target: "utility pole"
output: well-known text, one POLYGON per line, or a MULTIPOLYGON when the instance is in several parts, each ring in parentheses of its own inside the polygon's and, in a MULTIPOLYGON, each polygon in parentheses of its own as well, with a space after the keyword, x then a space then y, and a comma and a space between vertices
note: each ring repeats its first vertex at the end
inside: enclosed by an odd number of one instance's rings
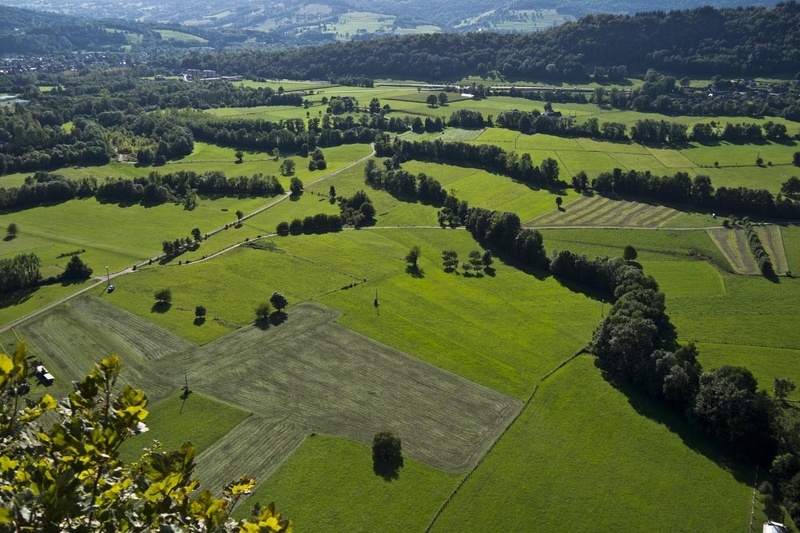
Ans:
POLYGON ((110 279, 109 266, 106 266, 107 280, 107 285, 110 285, 110 279))

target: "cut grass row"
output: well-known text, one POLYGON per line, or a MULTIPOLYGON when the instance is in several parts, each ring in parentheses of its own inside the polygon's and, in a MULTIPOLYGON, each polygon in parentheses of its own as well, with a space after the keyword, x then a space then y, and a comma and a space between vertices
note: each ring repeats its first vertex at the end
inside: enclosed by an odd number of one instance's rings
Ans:
POLYGON ((675 210, 664 206, 630 201, 619 201, 596 195, 591 197, 583 197, 567 206, 562 206, 560 210, 554 210, 527 222, 526 226, 536 227, 557 226, 602 226, 639 227, 660 227, 682 214, 675 210))

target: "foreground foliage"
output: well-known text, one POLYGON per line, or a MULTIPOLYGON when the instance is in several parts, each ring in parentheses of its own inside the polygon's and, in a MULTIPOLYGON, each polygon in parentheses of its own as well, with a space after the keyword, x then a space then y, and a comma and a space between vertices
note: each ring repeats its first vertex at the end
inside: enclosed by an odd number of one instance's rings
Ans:
POLYGON ((273 506, 254 508, 252 522, 231 520, 230 514, 238 500, 255 486, 255 480, 245 477, 226 486, 222 499, 214 498, 208 490, 192 495, 200 483, 193 479, 195 448, 187 442, 178 451, 160 451, 157 445, 146 451, 140 461, 125 465, 119 458, 118 448, 129 436, 145 430, 146 398, 143 392, 126 386, 120 394, 112 393, 122 365, 117 355, 113 355, 97 364, 92 372, 76 383, 74 392, 60 402, 47 395, 37 401, 25 400, 23 410, 21 395, 28 378, 27 351, 23 343, 19 343, 13 356, 0 355, 0 390, 3 399, 0 405, 0 491, 3 503, 0 509, 0 529, 26 530, 67 529, 81 531, 136 531, 178 528, 189 531, 253 531, 282 532, 291 530, 289 522, 276 513, 273 506), (57 421, 48 430, 46 419, 57 421))

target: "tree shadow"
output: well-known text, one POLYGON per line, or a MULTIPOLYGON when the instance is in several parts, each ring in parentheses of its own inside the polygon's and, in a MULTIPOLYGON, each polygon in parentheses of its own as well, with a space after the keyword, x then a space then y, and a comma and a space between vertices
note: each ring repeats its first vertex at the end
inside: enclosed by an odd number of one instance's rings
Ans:
POLYGON ((24 289, 10 293, 4 293, 0 294, 0 308, 11 307, 22 303, 28 300, 38 289, 38 287, 31 287, 33 288, 24 289))
POLYGON ((16 237, 16 235, 7 235, 3 240, 7 242, 14 240, 16 237))
POLYGON ((169 311, 172 305, 170 302, 159 301, 154 303, 151 309, 151 313, 156 313, 163 314, 169 311))
POLYGON ((206 319, 204 316, 199 316, 194 319, 193 324, 195 326, 201 326, 205 323, 206 319))
POLYGON ((404 460, 402 456, 401 457, 389 459, 380 459, 373 457, 373 472, 377 475, 381 476, 385 481, 390 482, 399 478, 399 471, 404 465, 404 460))
POLYGON ((255 327, 262 330, 266 330, 270 328, 270 322, 269 318, 257 318, 254 322, 255 327))
POLYGON ((630 383, 620 380, 603 370, 602 375, 609 384, 627 397, 629 403, 636 413, 664 426, 672 433, 678 436, 687 447, 701 454, 731 474, 739 482, 745 484, 752 483, 755 466, 745 464, 721 449, 720 445, 708 436, 702 433, 688 422, 681 412, 668 405, 657 401, 649 397, 630 383))
POLYGON ((274 326, 278 326, 285 322, 288 318, 288 314, 283 311, 276 311, 271 313, 268 320, 270 325, 274 326))
POLYGON ((412 277, 420 279, 425 277, 424 270, 417 265, 406 265, 406 273, 410 274, 412 277))
POLYGON ((485 266, 483 270, 486 275, 491 277, 495 277, 496 275, 496 271, 493 267, 489 266, 485 266))

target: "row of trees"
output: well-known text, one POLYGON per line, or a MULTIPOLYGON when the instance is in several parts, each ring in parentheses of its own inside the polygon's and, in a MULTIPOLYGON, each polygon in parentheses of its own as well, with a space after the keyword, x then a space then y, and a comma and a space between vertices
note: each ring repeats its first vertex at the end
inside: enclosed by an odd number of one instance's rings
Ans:
POLYGON ((761 240, 753 225, 748 218, 744 218, 743 224, 749 247, 763 275, 769 277, 775 275, 772 262, 768 254, 765 249, 761 240))
MULTIPOLYGON (((604 292, 614 303, 608 314, 595 330, 589 349, 597 358, 597 362, 613 379, 629 382, 655 400, 664 403, 681 412, 694 427, 710 436, 740 458, 768 465, 786 505, 794 517, 800 516, 800 442, 797 438, 798 427, 791 417, 791 411, 782 410, 782 404, 758 389, 756 380, 746 368, 725 366, 704 372, 697 359, 698 351, 693 344, 682 346, 677 343, 677 334, 665 310, 665 298, 654 279, 644 274, 640 268, 620 258, 599 257, 592 259, 566 251, 555 252, 549 268, 558 279, 581 283, 604 292)), ((776 380, 776 390, 784 394, 792 384, 776 380)))
POLYGON ((547 158, 538 166, 534 165, 528 152, 520 155, 515 152, 507 152, 498 146, 485 144, 477 145, 461 142, 445 142, 440 139, 432 141, 408 141, 398 138, 391 142, 386 134, 375 141, 377 155, 388 157, 396 156, 400 162, 411 160, 433 161, 480 168, 517 179, 541 187, 551 187, 565 185, 559 181, 559 165, 555 159, 547 158))
POLYGON ((721 187, 715 190, 708 176, 698 175, 692 178, 686 172, 678 172, 673 175, 658 176, 646 171, 626 171, 616 168, 611 172, 600 173, 592 182, 593 189, 602 194, 616 194, 622 196, 651 199, 663 203, 684 203, 696 205, 715 211, 784 218, 800 218, 800 203, 781 195, 774 196, 767 190, 742 187, 733 188, 721 187))
POLYGON ((342 230, 343 224, 342 217, 337 214, 327 214, 321 213, 307 216, 302 219, 296 218, 289 222, 283 221, 277 224, 276 229, 276 233, 281 236, 292 235, 333 232, 342 230))

